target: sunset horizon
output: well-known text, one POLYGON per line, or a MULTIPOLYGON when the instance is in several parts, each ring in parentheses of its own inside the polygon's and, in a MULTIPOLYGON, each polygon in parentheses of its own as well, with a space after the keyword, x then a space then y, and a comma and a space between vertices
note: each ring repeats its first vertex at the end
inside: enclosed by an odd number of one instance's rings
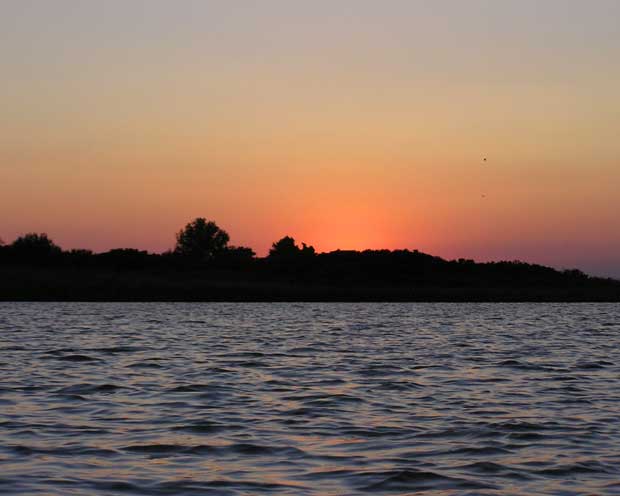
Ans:
POLYGON ((9 496, 182 496, 505 495, 518 496, 619 495, 620 285, 620 0, 0 0, 0 109, 0 492, 9 496))
POLYGON ((161 253, 173 245, 173 233, 187 220, 201 215, 219 221, 238 243, 265 255, 272 241, 287 233, 320 249, 413 248, 448 258, 473 258, 479 261, 517 259, 559 267, 574 267, 598 275, 620 277, 620 199, 616 190, 620 180, 618 128, 620 66, 609 62, 620 57, 620 35, 616 28, 620 4, 603 0, 592 5, 577 1, 437 3, 394 1, 386 9, 373 2, 342 3, 320 2, 302 6, 275 0, 256 5, 187 1, 179 9, 166 1, 97 3, 60 0, 52 5, 33 1, 7 1, 0 9, 6 40, 1 49, 5 78, 0 125, 3 143, 0 153, 0 237, 8 242, 27 231, 48 232, 62 247, 101 250, 127 246, 161 253))
MULTIPOLYGON (((603 277, 620 278, 620 271, 616 274, 607 272, 599 266, 593 265, 593 271, 580 266, 560 263, 562 257, 555 254, 546 261, 534 252, 522 248, 512 256, 480 257, 467 256, 462 253, 446 254, 450 250, 444 251, 439 247, 435 250, 426 249, 413 244, 405 246, 375 243, 367 244, 344 243, 339 245, 336 241, 330 240, 318 243, 307 237, 295 235, 293 230, 286 230, 275 236, 267 245, 260 248, 240 242, 225 225, 217 224, 231 236, 230 245, 251 248, 257 257, 266 257, 275 242, 284 237, 292 237, 299 245, 303 243, 314 248, 317 253, 329 253, 335 251, 351 251, 384 250, 397 251, 402 250, 417 251, 448 260, 467 259, 480 263, 495 262, 511 262, 516 261, 538 265, 545 265, 560 270, 569 270, 578 269, 592 276, 603 277)), ((169 237, 171 241, 163 248, 152 248, 148 246, 116 245, 104 243, 98 247, 87 242, 78 242, 74 245, 67 245, 60 242, 58 238, 44 229, 40 231, 30 230, 23 230, 12 239, 0 238, 5 245, 9 245, 16 240, 30 234, 45 235, 55 244, 64 250, 89 250, 95 253, 105 253, 112 250, 123 249, 139 250, 154 254, 164 254, 174 251, 175 236, 185 224, 179 225, 169 237)), ((337 239, 346 239, 340 234, 337 239)), ((351 237, 355 238, 357 233, 353 232, 351 237)), ((558 247, 558 252, 562 250, 558 247)))

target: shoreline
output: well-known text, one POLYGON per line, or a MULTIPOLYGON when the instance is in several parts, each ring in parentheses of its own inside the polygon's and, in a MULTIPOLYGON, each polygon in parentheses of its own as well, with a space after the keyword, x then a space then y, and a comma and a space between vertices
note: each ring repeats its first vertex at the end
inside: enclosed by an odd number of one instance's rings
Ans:
POLYGON ((387 302, 503 303, 542 303, 597 302, 620 303, 620 281, 594 278, 546 280, 520 280, 516 277, 486 280, 470 276, 462 279, 441 278, 440 274, 436 276, 412 277, 401 280, 370 280, 349 281, 330 277, 322 280, 310 274, 279 275, 267 272, 196 270, 107 270, 100 268, 5 267, 0 267, 0 301, 119 302, 387 302))
POLYGON ((0 302, 40 302, 111 303, 620 303, 620 296, 603 295, 597 296, 575 295, 511 295, 483 296, 453 295, 449 296, 445 294, 418 296, 392 295, 388 296, 375 294, 359 295, 340 295, 328 297, 319 294, 313 295, 294 295, 262 296, 243 294, 234 295, 228 294, 217 296, 212 295, 206 296, 177 297, 169 295, 152 295, 148 296, 136 295, 113 296, 73 295, 15 295, 5 294, 0 297, 0 302))

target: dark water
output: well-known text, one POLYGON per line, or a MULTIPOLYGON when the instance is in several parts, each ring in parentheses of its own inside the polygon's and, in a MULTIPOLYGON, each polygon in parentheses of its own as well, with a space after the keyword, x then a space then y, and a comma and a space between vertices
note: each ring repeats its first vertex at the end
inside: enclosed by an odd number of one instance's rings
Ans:
POLYGON ((241 495, 274 494, 307 495, 385 494, 620 494, 620 305, 388 304, 0 304, 0 493, 26 495, 241 495))

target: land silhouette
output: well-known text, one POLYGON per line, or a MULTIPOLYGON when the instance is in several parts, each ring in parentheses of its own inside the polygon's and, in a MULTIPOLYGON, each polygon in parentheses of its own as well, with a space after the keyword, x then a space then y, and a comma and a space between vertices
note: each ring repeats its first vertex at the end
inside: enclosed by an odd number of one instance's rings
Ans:
POLYGON ((592 277, 578 270, 558 270, 545 266, 516 261, 478 263, 470 259, 447 260, 415 250, 339 250, 318 254, 313 247, 304 243, 299 246, 293 237, 286 236, 274 242, 267 257, 257 257, 252 248, 229 245, 230 236, 213 221, 198 217, 178 232, 174 250, 158 254, 131 248, 114 249, 101 253, 81 249, 63 250, 44 233, 28 233, 8 244, 0 243, 0 300, 61 301, 620 301, 620 281, 608 278, 592 277))

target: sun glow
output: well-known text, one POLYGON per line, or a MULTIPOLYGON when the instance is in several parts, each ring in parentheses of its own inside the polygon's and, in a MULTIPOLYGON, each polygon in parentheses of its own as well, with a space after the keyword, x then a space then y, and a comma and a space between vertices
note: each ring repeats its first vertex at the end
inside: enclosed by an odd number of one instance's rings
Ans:
POLYGON ((230 233, 232 242, 265 254, 272 242, 288 234, 321 250, 379 248, 415 248, 442 256, 493 259, 521 256, 533 261, 620 275, 620 200, 616 190, 620 180, 620 141, 616 139, 620 113, 618 55, 618 2, 606 2, 607 13, 584 2, 569 2, 560 20, 552 2, 483 2, 430 6, 422 2, 395 2, 389 10, 379 2, 358 2, 355 7, 318 0, 307 8, 288 2, 268 2, 259 9, 222 2, 193 2, 193 15, 164 1, 152 0, 147 14, 136 4, 112 0, 100 3, 63 2, 33 7, 27 2, 2 2, 0 19, 6 38, 0 49, 5 78, 0 101, 0 237, 7 243, 27 231, 46 232, 64 248, 84 247, 99 251, 121 246, 160 251, 171 248, 175 232, 193 217, 213 219, 230 233))

